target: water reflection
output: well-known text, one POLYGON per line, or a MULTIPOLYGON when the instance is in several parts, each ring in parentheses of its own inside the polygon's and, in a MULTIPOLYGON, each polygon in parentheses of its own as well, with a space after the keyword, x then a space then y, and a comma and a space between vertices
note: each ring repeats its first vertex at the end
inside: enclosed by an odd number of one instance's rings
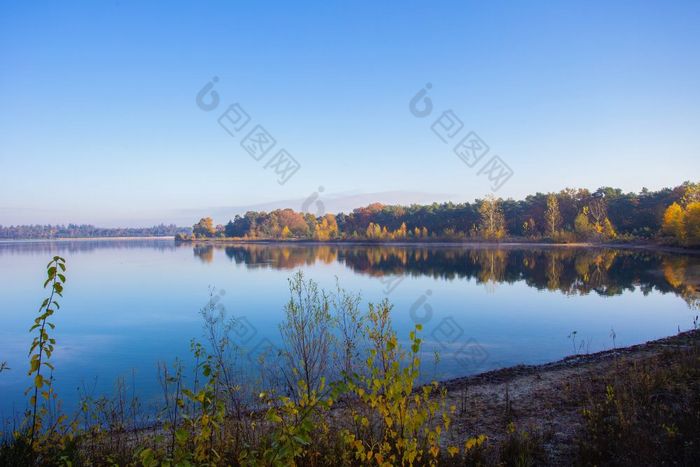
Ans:
POLYGON ((376 277, 395 275, 426 276, 448 280, 461 279, 473 279, 478 283, 491 287, 497 284, 522 282, 539 290, 558 291, 567 295, 584 295, 593 292, 602 296, 613 296, 639 288, 645 295, 654 290, 664 293, 674 293, 680 296, 692 307, 697 307, 700 302, 700 257, 629 249, 556 247, 479 247, 475 248, 447 247, 316 245, 289 245, 250 244, 230 245, 195 244, 180 247, 192 248, 195 256, 205 263, 214 262, 215 250, 224 250, 225 256, 235 263, 251 268, 269 268, 289 270, 319 262, 329 264, 335 262, 343 264, 355 272, 376 277))
MULTIPOLYGON (((567 336, 575 329, 591 351, 636 344, 687 329, 697 312, 689 313, 686 305, 699 306, 700 257, 629 249, 517 246, 486 247, 323 244, 176 244, 170 239, 0 242, 0 360, 7 360, 11 368, 22 368, 31 339, 27 325, 43 294, 41 275, 49 257, 55 253, 67 257, 69 286, 57 327, 57 391, 67 403, 78 403, 71 395, 84 378, 99 378, 96 394, 110 393, 114 379, 136 372, 136 383, 145 397, 156 397, 161 389, 153 378, 156 362, 178 358, 187 364, 195 364, 189 351, 189 340, 201 337, 201 308, 210 286, 228 290, 224 303, 232 315, 246 318, 256 338, 240 345, 255 354, 261 342, 281 346, 278 325, 283 318, 282 305, 290 300, 287 279, 297 268, 331 289, 336 275, 344 288, 362 294, 363 305, 388 297, 394 306, 393 325, 400 336, 407 336, 417 321, 424 324, 426 362, 431 362, 430 378, 436 378, 432 351, 440 351, 440 379, 519 364, 533 364, 556 360, 570 354, 573 346, 567 336), (476 342, 488 357, 465 362, 460 351, 476 342), (618 336, 615 345, 608 336, 613 327, 618 336), (495 294, 483 293, 498 288, 495 294)), ((12 396, 0 400, 0 415, 25 399, 26 373, 12 370, 0 377, 0 394, 12 396)))

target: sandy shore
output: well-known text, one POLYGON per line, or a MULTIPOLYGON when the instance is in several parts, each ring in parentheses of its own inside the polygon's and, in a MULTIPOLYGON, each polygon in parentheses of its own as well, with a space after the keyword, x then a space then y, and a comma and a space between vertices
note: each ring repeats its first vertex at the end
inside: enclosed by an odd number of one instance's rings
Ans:
POLYGON ((454 429, 459 438, 463 439, 480 434, 486 434, 491 441, 498 443, 505 434, 504 426, 510 421, 532 433, 544 434, 546 450, 552 464, 565 464, 571 453, 573 438, 583 421, 581 411, 589 393, 605 391, 600 379, 606 376, 614 375, 642 361, 666 355, 673 351, 700 345, 700 329, 634 346, 584 355, 571 356, 556 362, 533 366, 518 366, 488 372, 473 376, 448 380, 443 382, 448 391, 448 404, 454 404, 458 409, 455 419, 454 429))

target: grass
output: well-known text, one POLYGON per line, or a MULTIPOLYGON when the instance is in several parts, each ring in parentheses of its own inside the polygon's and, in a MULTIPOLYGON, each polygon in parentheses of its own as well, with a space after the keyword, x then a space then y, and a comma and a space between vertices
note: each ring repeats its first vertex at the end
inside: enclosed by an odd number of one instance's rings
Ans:
POLYGON ((700 350, 696 342, 666 351, 646 359, 630 363, 620 362, 612 372, 593 379, 583 410, 584 426, 576 440, 576 464, 581 465, 674 465, 687 466, 696 465, 700 455, 700 350))

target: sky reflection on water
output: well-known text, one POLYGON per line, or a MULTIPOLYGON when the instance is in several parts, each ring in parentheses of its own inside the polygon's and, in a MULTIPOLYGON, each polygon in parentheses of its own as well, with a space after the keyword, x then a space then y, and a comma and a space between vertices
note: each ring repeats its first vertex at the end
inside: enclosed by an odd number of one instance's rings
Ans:
POLYGON ((321 245, 176 245, 170 240, 83 240, 47 242, 0 242, 0 360, 7 360, 12 370, 0 374, 0 416, 24 409, 23 389, 29 384, 26 356, 31 337, 27 331, 45 292, 41 288, 46 263, 54 253, 66 257, 68 267, 65 297, 56 318, 56 390, 69 408, 75 404, 78 387, 90 387, 94 395, 110 394, 118 377, 123 376, 147 402, 158 396, 156 366, 159 361, 171 362, 177 357, 190 364, 189 340, 202 337, 200 310, 207 303, 210 285, 227 292, 220 300, 230 314, 245 316, 255 335, 245 345, 251 348, 263 341, 279 345, 278 327, 288 295, 287 278, 299 269, 326 289, 335 288, 335 276, 344 288, 362 293, 363 303, 389 298, 394 305, 393 323, 401 339, 405 339, 417 318, 424 323, 424 366, 427 378, 447 378, 522 363, 532 364, 555 360, 572 353, 575 345, 567 336, 577 330, 576 351, 596 351, 612 347, 611 329, 615 329, 617 346, 631 345, 691 328, 697 312, 700 269, 700 257, 632 250, 592 249, 548 247, 511 247, 493 248, 321 245), (433 351, 442 353, 437 369, 432 362, 433 351))

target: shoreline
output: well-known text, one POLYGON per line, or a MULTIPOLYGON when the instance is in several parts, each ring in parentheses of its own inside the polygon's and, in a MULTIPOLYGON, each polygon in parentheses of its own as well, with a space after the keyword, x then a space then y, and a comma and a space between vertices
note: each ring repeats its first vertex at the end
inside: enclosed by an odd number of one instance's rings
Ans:
POLYGON ((584 425, 582 411, 588 404, 593 393, 605 394, 605 379, 623 378, 629 369, 656 360, 672 360, 674 355, 700 346, 700 330, 696 329, 640 344, 588 354, 573 355, 557 361, 535 365, 518 365, 467 376, 447 379, 439 382, 447 391, 447 403, 462 409, 454 419, 458 436, 464 439, 484 433, 492 441, 499 443, 505 439, 504 426, 511 421, 518 427, 542 436, 550 464, 558 465, 565 464, 572 454, 576 440, 584 425))
POLYGON ((685 345, 690 338, 700 345, 700 329, 693 330, 691 329, 677 334, 623 347, 604 350, 592 353, 571 355, 555 361, 537 364, 520 364, 486 371, 470 375, 445 379, 439 382, 451 391, 461 384, 474 385, 482 384, 486 382, 505 382, 519 377, 574 368, 579 366, 592 365, 606 362, 614 358, 624 356, 637 356, 681 344, 685 345))

